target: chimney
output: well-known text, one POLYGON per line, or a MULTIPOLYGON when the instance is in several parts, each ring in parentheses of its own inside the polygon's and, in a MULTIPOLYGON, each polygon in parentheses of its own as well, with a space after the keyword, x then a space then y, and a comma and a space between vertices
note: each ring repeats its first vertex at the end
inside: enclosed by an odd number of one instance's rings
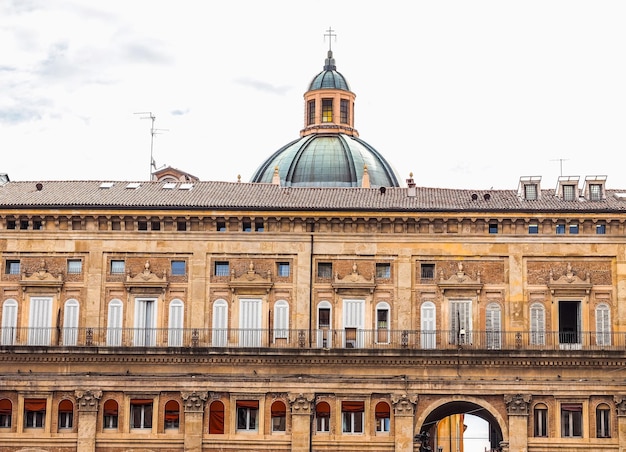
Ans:
POLYGON ((416 195, 416 185, 413 178, 413 173, 411 172, 409 177, 406 181, 407 185, 407 195, 410 197, 415 197, 416 195))
POLYGON ((272 179, 272 184, 279 185, 280 187, 280 180, 279 169, 277 165, 274 169, 274 171, 272 179))

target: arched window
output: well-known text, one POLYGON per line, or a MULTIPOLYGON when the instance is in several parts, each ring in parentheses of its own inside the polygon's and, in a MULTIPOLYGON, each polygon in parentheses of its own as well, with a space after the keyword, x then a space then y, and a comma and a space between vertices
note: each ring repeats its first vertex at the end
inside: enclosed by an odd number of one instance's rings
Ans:
POLYGON ((530 345, 545 345, 545 311, 544 306, 540 303, 533 303, 530 307, 530 345))
POLYGON ((388 403, 384 402, 380 402, 376 404, 375 410, 376 432, 390 432, 390 407, 388 403))
POLYGON ((288 340, 289 336, 289 304, 284 300, 280 300, 275 303, 274 308, 274 342, 276 339, 283 338, 288 340))
POLYGON ((12 299, 8 299, 4 301, 2 309, 2 318, 0 339, 1 345, 14 345, 16 336, 17 322, 18 304, 16 300, 12 299))
POLYGON ((596 411, 596 438, 611 438, 610 420, 611 412, 610 407, 606 404, 602 403, 597 406, 596 411))
POLYGON ((388 344, 390 341, 390 305, 386 302, 379 302, 376 306, 376 343, 388 344))
POLYGON ((486 308, 486 323, 485 327, 487 346, 488 349, 501 349, 501 309, 498 303, 493 302, 488 304, 486 308))
POLYGON ((73 429, 73 409, 74 407, 72 401, 66 399, 61 401, 58 408, 58 429, 73 429))
POLYGON ((178 429, 179 425, 180 411, 178 402, 174 400, 170 400, 165 404, 164 417, 164 427, 166 430, 171 429, 178 429))
POLYGON ((62 344, 65 346, 76 346, 78 338, 79 314, 79 302, 75 299, 68 299, 65 303, 64 307, 63 326, 62 344))
POLYGON ((11 428, 12 424, 12 402, 8 399, 0 399, 0 429, 11 428))
POLYGON ((436 310, 435 305, 432 301, 427 301, 422 303, 420 311, 421 313, 421 335, 420 339, 421 343, 421 348, 426 349, 432 349, 436 348, 436 310))
POLYGON ((183 336, 184 314, 184 303, 179 299, 173 299, 169 305, 168 328, 168 346, 173 347, 179 347, 183 345, 183 336))
POLYGON ((209 434, 224 434, 224 406, 223 402, 219 401, 213 401, 209 407, 209 434))
POLYGON ((213 318, 212 341, 212 346, 217 347, 224 347, 228 345, 228 303, 222 299, 217 299, 213 305, 213 318))
POLYGON ((320 402, 316 404, 316 431, 322 433, 328 433, 330 430, 330 413, 331 415, 330 405, 326 402, 320 402))
POLYGON ((285 432, 286 428, 286 406, 284 402, 280 401, 275 401, 271 407, 271 424, 272 432, 285 432))
POLYGON ((548 437, 548 410, 546 405, 542 403, 539 403, 535 405, 533 412, 534 418, 534 437, 548 437))
POLYGON ((110 399, 104 402, 103 409, 103 429, 118 429, 118 403, 114 400, 110 399))
POLYGON ((108 346, 122 346, 123 305, 122 301, 118 299, 114 299, 109 302, 108 308, 107 327, 107 340, 106 342, 108 346))
POLYGON ((610 310, 609 306, 605 303, 601 303, 597 305, 595 312, 596 320, 596 341, 597 345, 602 346, 606 346, 611 345, 611 329, 610 310))
POLYGON ((332 323, 331 310, 331 304, 327 301, 322 301, 318 304, 317 313, 317 346, 321 348, 330 348, 332 345, 331 327, 332 323))

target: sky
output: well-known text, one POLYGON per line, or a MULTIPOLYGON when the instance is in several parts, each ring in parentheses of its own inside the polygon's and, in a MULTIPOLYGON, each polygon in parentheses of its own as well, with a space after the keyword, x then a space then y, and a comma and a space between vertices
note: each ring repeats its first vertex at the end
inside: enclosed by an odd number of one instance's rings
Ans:
POLYGON ((205 180, 248 181, 265 158, 297 137, 304 124, 304 94, 312 78, 321 71, 330 45, 339 71, 345 76, 356 95, 355 126, 361 138, 382 153, 404 182, 412 172, 417 186, 477 189, 516 189, 521 176, 542 176, 542 188, 555 188, 559 176, 585 176, 607 175, 607 188, 626 189, 626 10, 624 0, 490 0, 387 1, 345 0, 305 2, 293 0, 237 0, 222 2, 146 0, 0 0, 0 173, 7 173, 11 180, 149 180, 151 152, 157 167, 172 166, 205 180), (324 37, 330 27, 336 36, 324 37))

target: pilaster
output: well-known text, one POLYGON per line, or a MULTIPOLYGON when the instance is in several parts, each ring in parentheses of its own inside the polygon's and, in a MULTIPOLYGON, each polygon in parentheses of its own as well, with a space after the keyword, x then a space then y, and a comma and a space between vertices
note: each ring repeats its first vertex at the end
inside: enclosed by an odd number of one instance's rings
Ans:
POLYGON ((415 449, 413 445, 415 432, 414 423, 415 407, 418 399, 418 395, 408 395, 404 394, 400 395, 392 395, 391 401, 394 411, 394 425, 395 431, 394 442, 394 450, 397 452, 411 452, 415 449))
POLYGON ((208 397, 208 392, 190 392, 182 391, 181 396, 184 406, 185 418, 184 452, 202 452, 203 423, 204 405, 208 397))
POLYGON ((98 390, 76 390, 75 394, 77 402, 78 421, 77 446, 77 452, 96 452, 95 444, 97 420, 99 400, 102 396, 102 391, 98 390))
POLYGON ((527 435, 528 429, 529 407, 532 398, 530 395, 518 394, 516 395, 505 395, 504 398, 507 410, 509 427, 509 439, 508 444, 503 441, 502 445, 507 452, 527 452, 528 440, 527 435))
POLYGON ((616 409, 617 417, 618 442, 619 446, 619 452, 626 452, 626 395, 619 395, 614 397, 614 401, 616 409))
POLYGON ((291 411, 291 423, 292 429, 291 436, 292 440, 291 449, 292 452, 307 452, 311 450, 310 445, 312 438, 312 421, 314 394, 308 394, 299 393, 297 394, 289 394, 288 398, 290 403, 291 411))

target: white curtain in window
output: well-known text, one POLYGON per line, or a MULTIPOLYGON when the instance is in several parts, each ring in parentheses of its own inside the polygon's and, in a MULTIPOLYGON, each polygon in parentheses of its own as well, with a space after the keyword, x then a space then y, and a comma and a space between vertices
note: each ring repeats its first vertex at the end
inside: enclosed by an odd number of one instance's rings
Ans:
POLYGON ((451 328, 450 332, 451 340, 450 342, 456 344, 468 344, 472 342, 472 307, 471 300, 451 300, 450 303, 451 311, 450 309, 451 317, 450 322, 451 328))
POLYGON ((0 341, 0 345, 14 345, 16 336, 18 306, 17 301, 13 299, 8 299, 3 303, 2 314, 2 319, 0 341))
POLYGON ((597 345, 604 346, 611 345, 611 334, 610 311, 609 306, 605 303, 600 303, 596 308, 596 339, 597 345))
POLYGON ((530 308, 530 345, 545 345, 545 310, 543 305, 539 303, 533 303, 530 308))
POLYGON ((213 313, 212 346, 217 347, 223 347, 227 345, 228 341, 228 304, 224 299, 219 299, 214 302, 213 309, 213 313))
POLYGON ((123 313, 123 304, 121 300, 117 299, 114 299, 109 302, 107 322, 107 338, 106 342, 108 346, 122 346, 122 335, 123 313))
POLYGON ((134 346, 154 346, 156 343, 156 299, 141 299, 139 298, 135 300, 134 346))
POLYGON ((75 299, 68 299, 65 303, 64 307, 63 326, 62 344, 65 346, 77 346, 79 318, 79 302, 75 299))
POLYGON ((174 299, 169 303, 168 336, 168 346, 173 347, 179 347, 183 345, 183 336, 184 314, 184 303, 179 299, 174 299))
POLYGON ((280 300, 276 302, 274 309, 274 339, 282 338, 288 339, 289 333, 289 304, 284 300, 280 300))
POLYGON ((486 309, 486 331, 487 349, 501 349, 501 309, 499 303, 490 303, 486 309))
POLYGON ((420 312, 421 312, 421 335, 420 339, 422 349, 432 349, 436 348, 436 310, 435 305, 432 301, 427 301, 422 304, 420 312))
POLYGON ((239 324, 240 334, 240 338, 239 345, 243 347, 257 347, 261 345, 261 324, 262 314, 261 309, 262 303, 262 299, 254 299, 242 298, 240 301, 240 320, 239 324))
POLYGON ((52 297, 31 297, 30 302, 29 329, 28 340, 28 345, 50 345, 51 341, 52 319, 52 297))

